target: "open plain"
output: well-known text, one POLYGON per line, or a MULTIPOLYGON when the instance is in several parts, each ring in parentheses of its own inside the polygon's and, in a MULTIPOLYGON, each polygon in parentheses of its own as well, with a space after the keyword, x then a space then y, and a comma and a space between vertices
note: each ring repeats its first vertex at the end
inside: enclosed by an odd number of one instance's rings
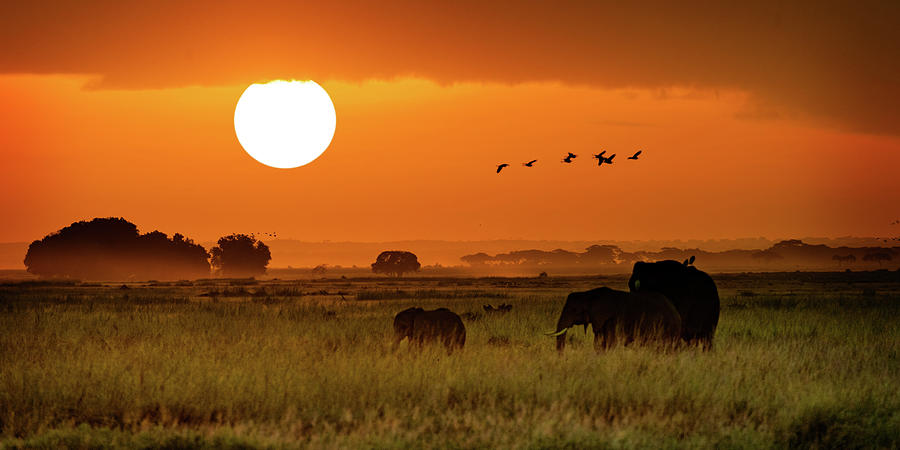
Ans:
POLYGON ((713 351, 689 349, 664 354, 647 348, 619 347, 597 355, 592 347, 590 330, 569 332, 570 345, 562 355, 556 352, 553 338, 547 338, 568 292, 604 286, 627 290, 626 277, 328 279, 308 280, 205 280, 171 283, 8 282, 0 288, 0 447, 326 447, 490 447, 494 448, 597 447, 898 447, 900 439, 900 272, 715 274, 723 305, 713 351), (463 315, 468 336, 464 350, 449 356, 439 347, 416 352, 404 342, 395 352, 391 347, 392 315, 409 306, 447 307, 463 315), (482 304, 513 304, 508 314, 485 314, 482 304))

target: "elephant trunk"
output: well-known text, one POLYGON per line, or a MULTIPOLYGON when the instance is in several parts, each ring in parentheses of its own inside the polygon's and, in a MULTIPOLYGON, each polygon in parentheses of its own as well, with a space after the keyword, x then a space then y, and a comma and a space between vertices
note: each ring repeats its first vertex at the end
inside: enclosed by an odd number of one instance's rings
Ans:
POLYGON ((557 350, 561 352, 565 349, 566 331, 578 322, 579 316, 570 303, 573 301, 569 297, 559 317, 556 328, 556 331, 552 333, 548 333, 548 335, 557 338, 557 350))
POLYGON ((566 334, 564 331, 563 333, 557 336, 557 340, 556 345, 558 351, 561 352, 564 350, 566 341, 566 334))
POLYGON ((565 347, 566 339, 566 335, 569 328, 573 325, 570 320, 565 320, 564 317, 561 317, 557 325, 555 333, 550 334, 551 336, 555 336, 557 340, 556 346, 558 351, 563 351, 565 347))

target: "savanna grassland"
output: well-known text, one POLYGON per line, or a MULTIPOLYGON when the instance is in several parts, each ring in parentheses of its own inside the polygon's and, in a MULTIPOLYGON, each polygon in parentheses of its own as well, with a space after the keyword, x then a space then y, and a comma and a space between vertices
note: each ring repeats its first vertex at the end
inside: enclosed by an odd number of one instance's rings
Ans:
POLYGON ((818 274, 796 273, 715 275, 723 305, 714 351, 690 349, 665 354, 647 348, 617 348, 598 355, 580 328, 570 333, 571 343, 562 356, 544 332, 552 329, 568 292, 605 285, 625 290, 627 278, 340 279, 254 282, 230 280, 171 283, 93 284, 32 282, 0 285, 0 447, 327 447, 483 447, 492 448, 601 447, 899 447, 900 443, 900 275, 896 272, 818 274), (394 313, 413 305, 448 308, 464 314, 468 335, 464 351, 448 356, 440 347, 414 353, 404 342, 396 352, 391 349, 391 323, 394 313), (510 313, 487 315, 481 308, 483 304, 512 303, 510 313))

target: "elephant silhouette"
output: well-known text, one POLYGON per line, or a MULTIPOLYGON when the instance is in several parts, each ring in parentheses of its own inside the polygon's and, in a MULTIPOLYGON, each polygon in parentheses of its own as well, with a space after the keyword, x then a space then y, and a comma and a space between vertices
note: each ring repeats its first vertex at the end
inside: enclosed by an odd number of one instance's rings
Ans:
POLYGON ((394 333, 394 340, 393 347, 396 348, 403 339, 409 339, 409 342, 417 347, 421 347, 427 343, 440 342, 446 347, 449 353, 463 348, 466 340, 466 329, 459 315, 445 308, 441 308, 434 310, 427 310, 417 307, 413 307, 400 312, 396 315, 393 323, 394 333))

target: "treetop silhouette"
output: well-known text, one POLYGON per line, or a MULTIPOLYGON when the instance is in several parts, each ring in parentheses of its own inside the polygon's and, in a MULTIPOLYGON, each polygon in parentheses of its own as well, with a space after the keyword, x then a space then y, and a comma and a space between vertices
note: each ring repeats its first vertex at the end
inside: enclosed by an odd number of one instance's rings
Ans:
POLYGON ((267 265, 271 259, 271 254, 268 246, 251 235, 241 234, 234 234, 218 239, 217 246, 210 249, 211 264, 219 274, 228 277, 250 277, 265 274, 267 265))
POLYGON ((203 247, 177 233, 170 239, 165 233, 155 231, 141 235, 134 224, 122 218, 109 217, 76 222, 30 244, 24 262, 28 271, 36 275, 52 277, 69 277, 83 279, 173 279, 196 278, 209 276, 208 253, 203 247))
POLYGON ((417 259, 416 255, 407 251, 384 251, 376 257, 376 262, 371 265, 373 273, 382 273, 398 277, 401 277, 403 273, 418 271, 421 266, 417 259))

